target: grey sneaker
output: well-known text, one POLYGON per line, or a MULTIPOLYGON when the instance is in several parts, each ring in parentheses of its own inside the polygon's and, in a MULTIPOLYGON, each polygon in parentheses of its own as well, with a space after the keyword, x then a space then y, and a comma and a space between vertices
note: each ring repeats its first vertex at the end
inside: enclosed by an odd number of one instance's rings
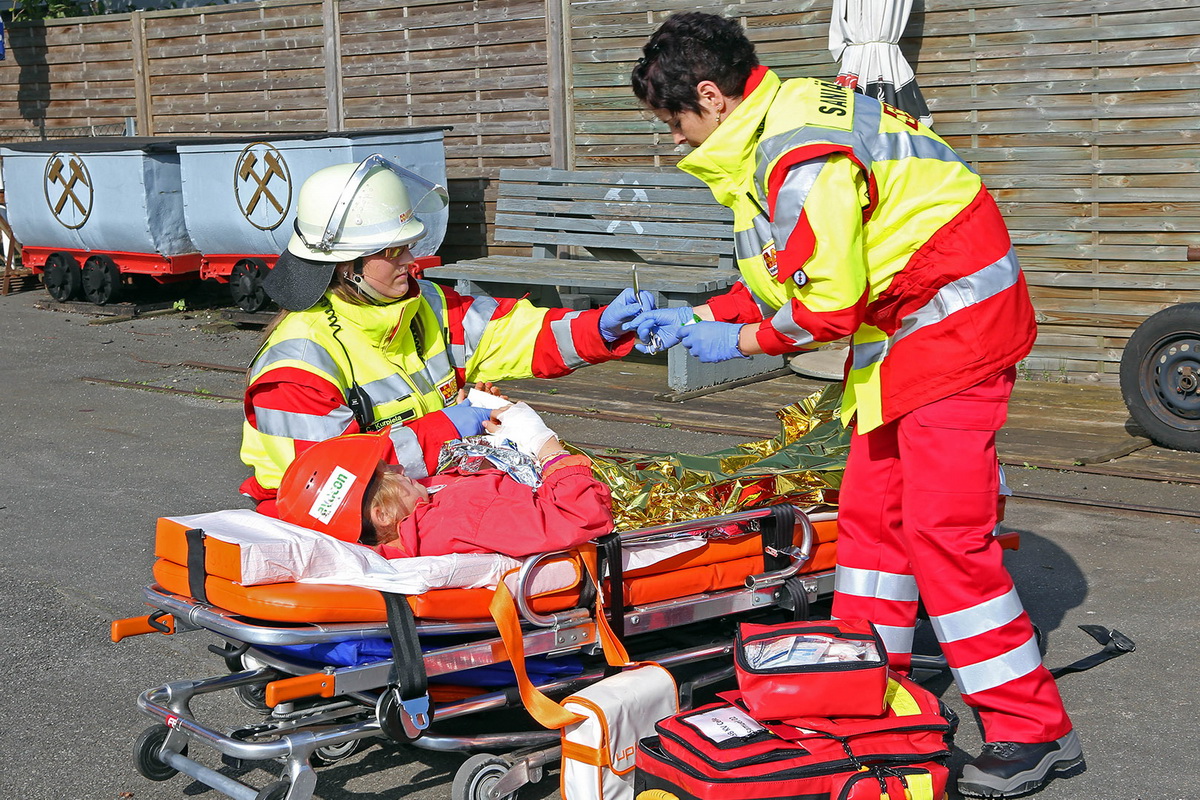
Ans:
POLYGON ((969 797, 1006 798, 1016 797, 1038 791, 1055 775, 1067 777, 1086 770, 1079 738, 1072 731, 1054 742, 1032 744, 1008 742, 985 743, 981 755, 964 766, 958 782, 958 792, 969 797))

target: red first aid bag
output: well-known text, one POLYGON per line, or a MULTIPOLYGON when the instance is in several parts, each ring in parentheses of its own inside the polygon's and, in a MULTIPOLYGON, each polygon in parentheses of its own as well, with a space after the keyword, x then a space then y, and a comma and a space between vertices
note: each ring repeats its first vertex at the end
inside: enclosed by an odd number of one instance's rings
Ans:
POLYGON ((885 713, 885 691, 888 683, 886 650, 879 634, 870 622, 859 620, 826 620, 767 625, 744 623, 740 625, 735 646, 736 675, 744 704, 756 719, 777 720, 798 717, 877 717, 885 713))
POLYGON ((893 674, 888 682, 886 713, 877 719, 851 718, 805 719, 765 724, 753 718, 734 693, 721 696, 726 700, 666 718, 655 726, 657 735, 642 740, 638 747, 635 800, 760 800, 795 797, 816 800, 944 800, 953 725, 942 712, 938 699, 906 678, 893 674))

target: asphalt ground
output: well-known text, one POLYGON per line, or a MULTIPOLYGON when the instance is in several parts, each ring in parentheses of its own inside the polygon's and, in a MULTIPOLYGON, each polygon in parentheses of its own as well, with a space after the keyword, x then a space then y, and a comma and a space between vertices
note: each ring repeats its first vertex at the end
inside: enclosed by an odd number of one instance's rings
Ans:
MULTIPOLYGON (((0 797, 27 800, 173 800, 221 796, 183 776, 155 784, 134 772, 131 743, 151 721, 135 708, 138 693, 169 681, 220 674, 224 664, 204 648, 215 641, 202 635, 138 637, 115 645, 107 638, 110 620, 142 613, 141 590, 149 582, 155 517, 248 506, 235 490, 246 471, 236 458, 242 413, 237 402, 170 393, 170 389, 237 397, 242 376, 181 367, 182 363, 247 364, 260 334, 233 328, 209 313, 175 314, 113 322, 82 314, 36 308, 47 299, 38 291, 0 297, 0 413, 4 434, 0 472, 0 638, 5 646, 9 684, 0 694, 0 797)), ((1046 663, 1060 666, 1092 652, 1096 645, 1076 627, 1088 623, 1117 628, 1137 642, 1136 652, 1059 682, 1084 744, 1089 770, 1067 781, 1055 781, 1038 796, 1050 800, 1200 798, 1197 709, 1199 520, 1018 500, 1009 503, 1006 526, 1022 532, 1022 548, 1007 558, 1033 620, 1047 633, 1046 663)), ((332 800, 448 797, 452 776, 465 756, 376 743, 341 764, 322 770, 316 797, 332 800)), ((1036 469, 1009 471, 1013 487, 1030 493, 1195 509, 1197 487, 1036 469)), ((725 447, 733 437, 555 415, 550 421, 565 438, 629 448, 706 452, 725 447)), ((954 764, 979 751, 979 734, 952 686, 938 677, 928 684, 963 715, 954 764)), ((196 706, 210 720, 231 726, 254 721, 232 698, 207 698, 196 706)), ((558 797, 555 772, 521 793, 523 799, 558 797)), ((233 773, 260 787, 275 779, 269 768, 233 773)), ((218 768, 213 753, 193 754, 218 768)))

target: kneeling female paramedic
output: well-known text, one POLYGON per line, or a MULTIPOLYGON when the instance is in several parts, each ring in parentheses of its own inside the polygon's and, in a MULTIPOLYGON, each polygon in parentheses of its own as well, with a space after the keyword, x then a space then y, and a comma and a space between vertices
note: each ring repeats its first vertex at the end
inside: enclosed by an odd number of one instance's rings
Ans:
POLYGON ((535 490, 495 468, 472 473, 454 471, 413 479, 402 466, 385 463, 394 452, 386 431, 337 437, 313 445, 296 458, 282 478, 276 505, 282 520, 325 533, 345 541, 363 544, 388 558, 466 553, 498 553, 518 557, 572 547, 612 531, 611 498, 608 487, 593 477, 587 456, 568 454, 556 436, 530 407, 521 402, 495 411, 498 422, 488 420, 485 427, 513 441, 524 452, 537 457, 542 466, 543 483, 535 490))
POLYGON ((676 143, 695 147, 677 166, 708 183, 716 198, 733 210, 735 249, 742 280, 730 291, 697 308, 651 310, 633 324, 643 342, 656 332, 665 345, 681 344, 702 361, 801 351, 851 335, 853 344, 846 370, 843 420, 855 426, 841 494, 834 617, 867 619, 878 625, 894 668, 908 671, 919 594, 965 702, 978 710, 986 744, 981 755, 963 767, 958 789, 969 796, 1010 797, 1038 790, 1056 772, 1069 772, 1082 764, 1082 750, 1053 679, 1041 662, 1036 636, 992 535, 997 519, 998 475, 994 435, 1004 422, 1017 362, 1031 350, 1035 335, 1034 311, 999 210, 975 173, 938 136, 904 112, 838 86, 808 78, 783 81, 761 64, 737 21, 696 12, 674 14, 650 37, 631 76, 635 96, 669 127, 676 143))
MULTIPOLYGON (((409 247, 427 231, 414 210, 405 180, 426 189, 417 177, 377 155, 358 164, 337 165, 315 172, 300 188, 294 234, 263 286, 284 311, 249 368, 241 458, 255 472, 240 488, 269 515, 282 473, 296 456, 317 442, 347 433, 389 429, 395 459, 413 478, 428 475, 443 441, 480 433, 490 411, 465 402, 460 390, 470 384, 507 379, 562 376, 579 367, 621 357, 632 349, 634 336, 621 330, 653 296, 627 289, 604 309, 578 311, 534 307, 529 301, 460 294, 409 274, 413 259, 409 247)), ((445 204, 444 190, 434 186, 416 206, 434 198, 439 207, 445 204)))

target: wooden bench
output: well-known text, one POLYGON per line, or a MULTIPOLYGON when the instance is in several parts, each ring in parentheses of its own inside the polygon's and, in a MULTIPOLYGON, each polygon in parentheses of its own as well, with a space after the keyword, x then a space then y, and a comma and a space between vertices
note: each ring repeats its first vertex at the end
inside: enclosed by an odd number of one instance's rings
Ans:
MULTIPOLYGON (((454 281, 459 292, 523 293, 526 287, 548 287, 553 293, 540 299, 547 305, 571 304, 580 295, 602 295, 604 300, 632 284, 632 267, 636 265, 640 288, 654 293, 658 307, 698 304, 731 286, 738 278, 733 259, 732 215, 700 181, 679 171, 575 171, 541 168, 501 170, 494 239, 497 244, 530 246, 530 256, 494 255, 424 270, 428 278, 454 281)), ((679 346, 668 351, 668 387, 679 395, 778 370, 785 366, 781 358, 764 356, 715 364, 701 364, 679 346)))

